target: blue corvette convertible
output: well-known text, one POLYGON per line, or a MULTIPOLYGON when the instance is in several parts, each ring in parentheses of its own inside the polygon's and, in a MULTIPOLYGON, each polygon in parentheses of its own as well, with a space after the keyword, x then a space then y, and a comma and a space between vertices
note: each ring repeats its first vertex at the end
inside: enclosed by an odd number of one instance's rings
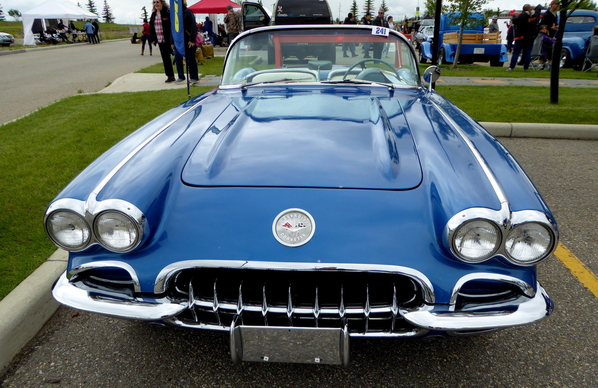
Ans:
MULTIPOLYGON (((228 331, 232 360, 256 361, 348 364, 350 337, 403 337, 475 334, 534 322, 552 313, 552 302, 537 280, 536 265, 550 255, 559 240, 555 220, 531 181, 504 147, 471 118, 423 83, 413 47, 403 36, 383 28, 368 26, 285 26, 252 29, 238 37, 229 48, 220 87, 164 113, 117 144, 74 179, 48 207, 44 222, 49 239, 70 253, 67 271, 57 281, 52 292, 57 301, 76 309, 119 317, 182 327, 228 331), (350 57, 352 47, 358 55, 369 48, 371 58, 350 57)), ((423 75, 427 83, 434 82, 440 73, 432 66, 423 75)))

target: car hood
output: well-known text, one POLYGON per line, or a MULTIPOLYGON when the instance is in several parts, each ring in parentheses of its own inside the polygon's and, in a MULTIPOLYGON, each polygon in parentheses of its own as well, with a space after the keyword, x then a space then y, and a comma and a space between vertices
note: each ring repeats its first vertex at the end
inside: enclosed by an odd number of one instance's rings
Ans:
POLYGON ((185 184, 197 186, 348 188, 396 190, 412 189, 421 183, 422 171, 413 138, 404 116, 403 103, 398 99, 374 97, 370 95, 346 95, 330 93, 281 94, 261 95, 251 98, 229 98, 230 104, 202 137, 183 170, 182 177, 185 184))

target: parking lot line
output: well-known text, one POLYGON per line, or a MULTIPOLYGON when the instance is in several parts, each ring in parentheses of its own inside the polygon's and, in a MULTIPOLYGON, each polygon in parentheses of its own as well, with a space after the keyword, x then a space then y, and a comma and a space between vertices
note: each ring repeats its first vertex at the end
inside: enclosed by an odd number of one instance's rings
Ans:
POLYGON ((563 244, 559 243, 554 253, 554 254, 572 273, 581 283, 593 293, 596 298, 598 298, 598 279, 594 273, 588 268, 572 253, 566 248, 563 244))

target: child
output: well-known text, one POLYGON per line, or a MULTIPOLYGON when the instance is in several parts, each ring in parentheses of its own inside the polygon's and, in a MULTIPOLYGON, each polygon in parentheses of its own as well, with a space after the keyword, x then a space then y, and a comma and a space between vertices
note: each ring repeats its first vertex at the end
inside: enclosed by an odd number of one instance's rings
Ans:
POLYGON ((555 39, 549 36, 548 27, 547 25, 541 25, 539 33, 542 37, 541 58, 540 62, 543 64, 543 69, 547 70, 551 70, 552 54, 552 50, 555 39))

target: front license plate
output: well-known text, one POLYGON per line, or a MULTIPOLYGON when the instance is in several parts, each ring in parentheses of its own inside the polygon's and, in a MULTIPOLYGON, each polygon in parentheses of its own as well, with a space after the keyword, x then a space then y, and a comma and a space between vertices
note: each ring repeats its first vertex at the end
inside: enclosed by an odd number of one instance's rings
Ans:
POLYGON ((485 50, 484 48, 474 48, 474 54, 484 54, 485 50))
POLYGON ((237 326, 232 328, 230 342, 232 359, 236 362, 247 361, 295 363, 335 364, 348 365, 349 359, 349 337, 347 329, 317 328, 273 327, 237 326))

